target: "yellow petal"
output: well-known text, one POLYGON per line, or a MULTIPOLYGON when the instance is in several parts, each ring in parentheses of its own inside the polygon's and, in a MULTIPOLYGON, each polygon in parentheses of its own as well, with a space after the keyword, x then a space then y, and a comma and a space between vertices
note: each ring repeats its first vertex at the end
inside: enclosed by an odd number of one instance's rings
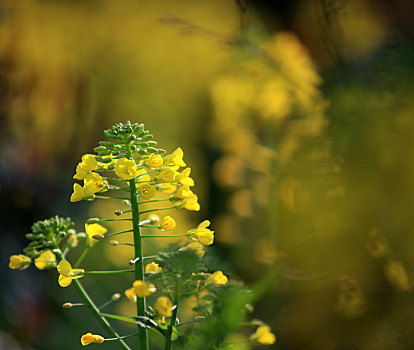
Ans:
POLYGON ((70 285, 72 281, 72 278, 70 277, 65 276, 61 274, 60 276, 59 274, 58 282, 61 287, 66 287, 70 285))
POLYGON ((63 260, 58 264, 57 269, 58 273, 59 273, 65 276, 69 276, 71 272, 72 268, 71 264, 66 260, 63 260))

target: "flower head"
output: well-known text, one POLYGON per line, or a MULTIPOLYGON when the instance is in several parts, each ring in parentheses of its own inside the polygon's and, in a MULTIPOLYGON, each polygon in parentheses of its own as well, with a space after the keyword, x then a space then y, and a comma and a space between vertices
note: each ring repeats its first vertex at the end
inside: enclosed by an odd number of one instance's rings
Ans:
POLYGON ((156 188, 153 186, 149 184, 143 184, 138 188, 140 195, 143 200, 149 200, 153 198, 155 196, 156 192, 156 188))
POLYGON ((14 255, 10 256, 9 268, 12 269, 19 269, 21 270, 25 269, 29 267, 31 263, 31 258, 23 254, 18 254, 20 255, 14 255))
POLYGON ((170 216, 165 216, 162 221, 159 225, 158 228, 163 231, 168 231, 172 230, 176 227, 176 223, 174 219, 170 216))
POLYGON ((227 284, 228 280, 227 276, 224 275, 222 271, 218 270, 219 271, 215 271, 209 278, 209 282, 210 282, 215 286, 222 286, 226 284, 227 284))
POLYGON ((36 267, 40 270, 45 270, 43 269, 48 268, 55 267, 56 263, 56 257, 54 253, 50 250, 44 250, 39 257, 34 260, 34 263, 36 267))
POLYGON ((251 336, 251 340, 252 340, 260 344, 268 345, 272 344, 276 341, 276 337, 275 336, 271 331, 270 327, 266 325, 263 325, 258 327, 255 333, 251 336))
POLYGON ((207 228, 210 224, 210 220, 205 220, 199 224, 197 228, 197 229, 190 230, 186 233, 190 238, 195 239, 199 241, 203 244, 206 245, 210 245, 213 243, 214 239, 214 232, 207 228))
POLYGON ((76 279, 80 278, 84 276, 84 270, 82 269, 72 269, 72 267, 70 263, 66 260, 61 260, 57 267, 57 268, 59 275, 58 282, 61 287, 66 287, 70 285, 72 281, 72 279, 76 279))
POLYGON ((183 199, 192 197, 194 194, 187 185, 183 185, 178 188, 175 194, 175 197, 183 199))
POLYGON ((138 297, 145 297, 150 295, 156 291, 156 289, 154 285, 149 283, 144 282, 141 280, 135 280, 133 284, 134 294, 138 297))
POLYGON ((84 346, 94 343, 100 344, 104 342, 104 338, 103 337, 99 335, 95 335, 91 333, 85 333, 81 338, 81 344, 84 346))
POLYGON ((162 296, 158 298, 155 303, 155 308, 159 315, 160 314, 162 316, 167 317, 172 315, 172 309, 173 305, 169 298, 165 296, 162 296))
POLYGON ((179 201, 174 205, 177 209, 184 208, 188 210, 195 211, 199 211, 200 209, 200 204, 198 203, 198 199, 197 195, 193 194, 192 196, 187 198, 183 198, 183 200, 179 201))
POLYGON ((125 158, 121 158, 117 160, 115 167, 115 171, 116 175, 125 180, 130 180, 136 177, 137 175, 137 167, 135 161, 125 158))
POLYGON ((84 188, 77 183, 76 182, 73 186, 73 189, 74 191, 71 196, 70 199, 71 202, 75 202, 80 201, 89 196, 90 196, 90 193, 87 193, 84 188))
POLYGON ((85 229, 88 239, 87 243, 89 247, 90 246, 93 246, 96 241, 93 237, 93 236, 98 235, 104 235, 107 231, 107 229, 101 225, 97 223, 89 224, 85 223, 85 229))
POLYGON ((82 161, 80 164, 81 168, 85 171, 89 172, 90 171, 96 170, 98 166, 98 163, 94 155, 88 154, 86 154, 82 156, 82 161))
POLYGON ((93 194, 101 191, 105 189, 107 185, 107 183, 103 181, 102 177, 99 174, 92 172, 86 175, 84 179, 84 188, 83 186, 84 191, 88 194, 93 194))
POLYGON ((182 184, 183 185, 190 186, 194 186, 194 180, 190 177, 191 169, 192 168, 186 168, 176 177, 176 181, 182 184))
POLYGON ((162 271, 162 267, 158 264, 154 262, 151 262, 145 266, 145 272, 150 273, 160 273, 162 271))
POLYGON ((161 155, 152 155, 145 163, 148 167, 153 168, 158 168, 162 166, 163 164, 163 157, 162 159, 161 155))
POLYGON ((137 296, 135 294, 133 286, 132 288, 127 289, 124 293, 127 298, 133 303, 136 304, 137 300, 137 296))
POLYGON ((174 171, 170 169, 164 169, 159 173, 157 177, 157 181, 160 182, 169 183, 175 180, 175 171, 174 171))
POLYGON ((183 152, 181 148, 179 147, 170 155, 165 157, 164 160, 164 165, 182 167, 186 166, 185 162, 183 160, 183 152))

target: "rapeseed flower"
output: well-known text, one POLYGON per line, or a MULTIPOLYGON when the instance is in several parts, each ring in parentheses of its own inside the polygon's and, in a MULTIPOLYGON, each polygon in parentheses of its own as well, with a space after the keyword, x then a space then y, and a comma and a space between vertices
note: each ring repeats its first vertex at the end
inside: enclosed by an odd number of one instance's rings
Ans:
POLYGON ((148 167, 153 168, 158 168, 162 166, 163 164, 163 158, 159 155, 152 155, 145 163, 148 167))
POLYGON ((31 263, 31 258, 23 254, 18 254, 20 255, 14 255, 10 256, 9 268, 12 269, 19 269, 21 270, 25 269, 29 267, 31 263))
POLYGON ((147 283, 141 280, 135 280, 133 284, 133 288, 134 294, 138 297, 145 297, 150 295, 156 291, 156 287, 153 284, 147 283))
POLYGON ((156 188, 153 186, 149 184, 143 184, 138 188, 140 195, 141 199, 145 200, 149 200, 153 198, 155 196, 156 192, 156 188))
POLYGON ((197 228, 198 229, 193 229, 188 231, 187 234, 189 238, 194 239, 199 241, 203 244, 206 245, 210 245, 213 243, 214 239, 214 232, 207 228, 210 224, 210 220, 205 220, 199 224, 197 228))
POLYGON ((71 202, 75 202, 80 201, 89 196, 91 195, 81 186, 77 183, 76 182, 73 186, 73 189, 74 191, 71 196, 70 199, 71 202))
POLYGON ((76 279, 80 278, 84 276, 84 270, 82 269, 72 269, 72 267, 70 263, 66 260, 61 260, 57 267, 57 268, 59 275, 58 282, 61 287, 66 287, 70 285, 72 281, 72 279, 76 279))
POLYGON ((164 317, 167 317, 172 315, 172 309, 173 305, 169 298, 165 296, 162 296, 158 298, 155 303, 155 308, 158 313, 159 314, 164 317))
POLYGON ((200 206, 198 202, 198 199, 197 195, 193 194, 192 196, 187 198, 183 198, 182 200, 175 203, 174 207, 178 209, 184 208, 188 210, 194 211, 198 211, 200 210, 200 206))
POLYGON ((183 152, 181 148, 179 146, 172 154, 165 157, 164 160, 164 165, 171 166, 179 167, 183 167, 187 165, 186 164, 183 160, 183 152))
POLYGON ((145 266, 145 272, 150 273, 160 273, 162 271, 162 267, 158 264, 154 262, 151 262, 145 266))
POLYGON ((184 185, 180 187, 176 190, 175 197, 182 199, 187 198, 189 198, 193 196, 194 194, 187 185, 184 185))
POLYGON ((117 176, 125 180, 130 180, 136 177, 137 175, 137 167, 135 162, 136 161, 125 158, 121 158, 117 160, 115 167, 115 172, 117 176))
POLYGON ((201 258, 205 255, 204 247, 201 243, 197 242, 192 242, 186 245, 186 246, 179 249, 181 251, 185 251, 190 249, 194 251, 200 259, 201 258))
POLYGON ((222 271, 218 270, 219 271, 215 271, 212 275, 211 274, 208 280, 210 282, 215 286, 222 286, 226 284, 227 284, 228 280, 227 276, 224 275, 222 271))
POLYGON ((94 343, 100 344, 104 342, 104 338, 103 337, 99 335, 95 335, 91 333, 85 333, 81 338, 81 344, 84 346, 94 343))
POLYGON ((34 263, 36 267, 40 270, 45 270, 43 269, 48 268, 55 267, 56 263, 56 257, 54 253, 50 250, 44 250, 39 257, 34 260, 34 263))
POLYGON ((158 228, 163 231, 168 231, 172 230, 176 227, 176 223, 174 219, 170 216, 165 216, 162 221, 159 225, 158 228))
POLYGON ((175 180, 175 171, 174 171, 170 169, 163 169, 156 178, 158 182, 160 182, 169 183, 175 180))
POLYGON ((190 186, 194 186, 194 180, 190 177, 191 169, 192 168, 187 168, 177 175, 177 176, 175 180, 183 185, 190 186))
POLYGON ((86 193, 90 195, 101 191, 105 189, 107 185, 107 184, 102 178, 99 174, 92 172, 88 174, 87 174, 85 178, 84 179, 84 186, 83 188, 86 193))
POLYGON ((266 325, 263 325, 258 327, 255 333, 251 336, 251 340, 252 340, 260 344, 268 345, 272 344, 276 341, 276 337, 275 336, 271 331, 270 327, 266 325))
POLYGON ((107 231, 107 229, 98 223, 90 224, 85 223, 85 231, 89 240, 87 242, 88 246, 93 246, 96 242, 96 241, 93 237, 93 236, 98 235, 104 235, 107 231))

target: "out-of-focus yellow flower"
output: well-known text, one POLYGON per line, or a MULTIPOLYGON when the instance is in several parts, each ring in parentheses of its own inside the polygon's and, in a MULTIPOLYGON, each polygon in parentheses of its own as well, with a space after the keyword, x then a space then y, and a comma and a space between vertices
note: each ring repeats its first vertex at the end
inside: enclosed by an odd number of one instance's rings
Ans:
POLYGON ((183 185, 190 186, 194 186, 194 180, 190 177, 191 169, 192 168, 186 168, 176 177, 176 181, 182 184, 183 185))
POLYGON ((121 158, 117 160, 115 167, 115 172, 117 176, 125 180, 130 180, 136 177, 137 175, 137 167, 135 161, 125 158, 121 158))
POLYGON ((158 266, 160 265, 154 262, 151 262, 145 266, 145 272, 152 273, 160 273, 162 271, 162 267, 158 266))
POLYGON ((203 244, 206 245, 210 245, 213 243, 214 239, 214 232, 207 228, 210 224, 210 220, 205 220, 199 224, 197 228, 198 229, 193 229, 188 231, 187 234, 190 238, 195 239, 199 241, 203 244))
POLYGON ((228 280, 227 276, 224 275, 222 271, 218 270, 219 271, 215 271, 209 278, 208 281, 212 283, 215 286, 222 286, 226 284, 227 284, 228 280))
POLYGON ((134 294, 138 297, 145 297, 150 295, 156 291, 156 287, 153 284, 147 283, 141 280, 135 280, 133 284, 134 294))
POLYGON ((266 325, 263 325, 258 327, 255 333, 251 336, 251 340, 252 340, 260 344, 268 345, 272 344, 276 341, 276 337, 275 336, 271 331, 270 327, 266 325))
POLYGON ((91 333, 85 333, 81 338, 81 344, 84 346, 94 343, 100 344, 104 342, 104 338, 102 336, 93 334, 91 333))
POLYGON ((151 180, 151 176, 148 173, 147 169, 143 168, 139 168, 141 169, 137 169, 136 176, 138 181, 149 181, 151 180))
POLYGON ((171 194, 176 191, 177 187, 177 186, 170 183, 164 183, 157 185, 157 189, 159 192, 163 192, 171 194))
POLYGON ((172 154, 165 157, 164 160, 164 165, 173 166, 182 167, 186 166, 186 164, 183 160, 183 152, 181 148, 179 146, 172 154))
POLYGON ((90 224, 85 223, 85 231, 89 240, 87 242, 88 246, 93 246, 96 242, 96 241, 93 237, 93 236, 98 235, 104 235, 107 231, 107 229, 98 223, 90 224))
POLYGON ((179 249, 180 251, 184 251, 190 249, 195 251, 199 258, 202 258, 204 255, 205 254, 204 247, 201 243, 197 242, 192 242, 186 245, 186 246, 179 249))
POLYGON ((401 261, 393 260, 386 264, 385 269, 385 274, 389 282, 396 288, 402 291, 409 291, 412 289, 411 282, 409 276, 405 267, 401 261))
POLYGON ((172 309, 173 305, 169 298, 165 296, 162 296, 158 298, 155 303, 155 308, 158 313, 159 314, 164 317, 167 317, 172 315, 172 309))
POLYGON ((89 196, 91 195, 85 191, 84 188, 77 183, 76 182, 73 186, 73 189, 74 191, 71 196, 70 199, 71 202, 75 202, 80 201, 89 196))
POLYGON ((135 294, 133 286, 132 288, 127 289, 124 293, 127 298, 133 303, 136 304, 137 300, 137 296, 135 294))
POLYGON ((89 173, 88 173, 84 179, 84 188, 83 186, 84 191, 88 194, 93 194, 101 191, 105 189, 106 185, 102 178, 99 174, 93 172, 89 173))
POLYGON ((176 223, 174 219, 170 216, 165 216, 162 221, 159 225, 158 228, 164 231, 168 231, 172 230, 176 227, 176 223))
POLYGON ((40 270, 45 270, 43 269, 48 268, 55 267, 56 263, 56 257, 54 253, 50 250, 47 250, 42 252, 40 256, 34 260, 34 263, 36 267, 40 270))
POLYGON ((157 177, 157 181, 160 182, 168 183, 174 181, 175 179, 175 171, 174 171, 170 169, 165 169, 161 171, 157 177))
POLYGON ((192 197, 194 194, 187 185, 184 185, 178 188, 176 194, 175 192, 175 197, 182 199, 192 197))
POLYGON ((156 188, 153 186, 149 184, 143 184, 138 188, 140 195, 141 199, 145 200, 149 200, 153 198, 155 196, 156 192, 156 188))
POLYGON ((31 263, 31 258, 23 254, 18 254, 20 255, 14 255, 10 256, 9 268, 12 269, 21 269, 21 270, 25 269, 29 267, 31 263))
POLYGON ((163 157, 162 159, 161 155, 152 155, 145 163, 148 167, 153 168, 158 168, 162 166, 163 164, 163 157))
POLYGON ((72 279, 76 279, 80 278, 84 276, 84 270, 82 269, 72 269, 72 267, 70 263, 66 260, 61 260, 57 267, 57 270, 59 274, 58 282, 61 287, 66 287, 70 285, 72 281, 72 279))

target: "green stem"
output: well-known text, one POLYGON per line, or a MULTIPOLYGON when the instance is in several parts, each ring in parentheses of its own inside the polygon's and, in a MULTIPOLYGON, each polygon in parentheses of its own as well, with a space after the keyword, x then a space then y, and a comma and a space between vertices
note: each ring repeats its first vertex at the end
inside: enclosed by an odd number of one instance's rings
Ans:
POLYGON ((103 239, 104 238, 105 238, 121 234, 131 232, 133 232, 133 230, 124 230, 126 231, 122 231, 114 233, 104 235, 103 239))
POLYGON ((176 207, 172 206, 171 207, 167 207, 161 208, 152 209, 144 211, 143 211, 139 214, 143 214, 155 211, 165 210, 169 209, 173 209, 176 207))
POLYGON ((167 199, 155 199, 151 200, 143 201, 138 202, 138 204, 142 204, 156 202, 169 201, 169 198, 165 198, 167 199))
MULTIPOLYGON (((139 258, 135 265, 135 280, 144 280, 143 254, 142 249, 142 244, 140 228, 139 222, 140 214, 137 199, 136 186, 135 179, 132 179, 129 181, 130 185, 130 195, 132 214, 132 221, 134 236, 134 244, 135 258, 139 258)), ((140 350, 148 350, 148 338, 147 329, 139 328, 138 326, 140 334, 139 336, 140 350)), ((146 304, 146 298, 144 297, 142 298, 137 298, 137 316, 145 316, 146 304)))
POLYGON ((166 340, 164 350, 171 350, 172 348, 172 340, 173 328, 175 325, 178 312, 179 288, 180 290, 179 279, 177 282, 173 303, 175 307, 173 311, 169 326, 167 332, 166 336, 166 340))
POLYGON ((128 269, 124 270, 116 270, 98 271, 84 271, 85 274, 117 274, 129 272, 133 272, 136 270, 132 269, 128 269))
POLYGON ((90 247, 91 246, 86 246, 81 254, 75 263, 73 267, 74 268, 78 268, 89 251, 90 247))
POLYGON ((129 198, 119 197, 115 197, 105 196, 95 195, 95 198, 100 199, 110 199, 125 200, 129 200, 129 198))
POLYGON ((167 238, 184 237, 188 235, 184 234, 180 234, 178 235, 141 235, 141 238, 167 238))

